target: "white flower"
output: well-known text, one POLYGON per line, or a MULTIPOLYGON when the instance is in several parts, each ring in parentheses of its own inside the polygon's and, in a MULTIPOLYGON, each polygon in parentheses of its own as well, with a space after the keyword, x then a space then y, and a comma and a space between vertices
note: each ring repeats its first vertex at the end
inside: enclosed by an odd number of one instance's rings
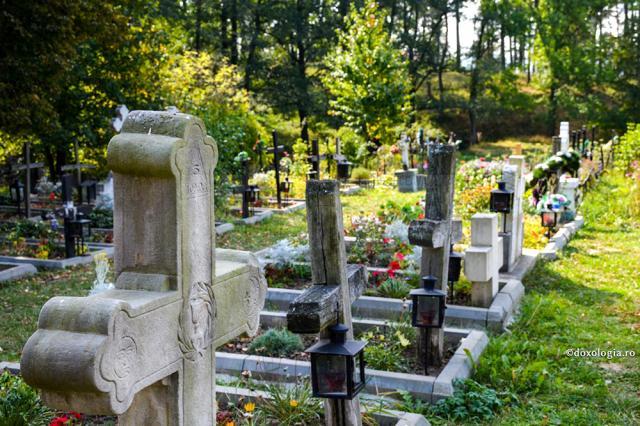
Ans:
POLYGON ((408 226, 400 220, 395 220, 390 224, 385 227, 384 237, 393 239, 401 241, 408 244, 408 226))

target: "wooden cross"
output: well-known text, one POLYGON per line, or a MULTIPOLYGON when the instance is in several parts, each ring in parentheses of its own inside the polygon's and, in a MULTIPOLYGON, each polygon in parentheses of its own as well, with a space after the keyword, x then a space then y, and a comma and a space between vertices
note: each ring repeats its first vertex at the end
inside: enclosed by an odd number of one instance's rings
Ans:
POLYGON ((284 145, 278 145, 278 140, 277 133, 275 130, 272 132, 273 142, 273 147, 267 149, 266 151, 269 153, 273 153, 274 157, 274 165, 276 184, 277 202, 278 208, 282 208, 282 201, 280 183, 280 153, 284 152, 284 145))
MULTIPOLYGON (((27 218, 31 217, 31 203, 30 199, 31 191, 31 170, 43 168, 44 164, 40 162, 36 163, 31 163, 30 154, 30 142, 26 142, 24 146, 24 164, 20 165, 13 165, 10 169, 14 172, 20 173, 21 171, 25 171, 24 199, 25 207, 25 214, 27 218)), ((20 206, 18 202, 18 215, 20 212, 20 206)))
POLYGON ((215 373, 215 348, 243 333, 255 334, 266 295, 266 284, 256 258, 250 253, 215 249, 215 222, 212 197, 217 148, 200 119, 186 114, 150 111, 132 111, 124 123, 122 132, 111 140, 108 149, 108 162, 114 173, 114 195, 115 289, 87 297, 55 297, 46 303, 40 315, 38 329, 25 345, 21 362, 24 380, 41 391, 42 399, 51 407, 93 414, 117 414, 121 425, 216 425, 215 373))
MULTIPOLYGON (((75 170, 76 178, 75 186, 79 188, 80 191, 82 191, 82 169, 94 169, 96 166, 89 164, 84 164, 80 163, 79 154, 79 149, 78 142, 76 139, 74 142, 74 152, 75 164, 63 165, 60 170, 64 171, 75 170)), ((80 203, 82 203, 82 194, 80 194, 80 203)), ((89 197, 87 193, 87 200, 89 197)))
MULTIPOLYGON (((433 144, 429 145, 428 155, 429 167, 427 171, 425 219, 415 220, 410 223, 408 236, 411 243, 422 247, 421 270, 421 276, 432 275, 438 279, 437 288, 447 293, 448 266, 452 224, 456 152, 457 145, 448 144, 433 144)), ((431 329, 421 328, 419 341, 417 347, 418 354, 417 359, 424 360, 427 348, 430 353, 429 358, 435 366, 441 366, 443 358, 443 329, 431 329)))
POLYGON ((320 164, 321 160, 325 159, 327 155, 323 154, 321 155, 319 152, 319 145, 317 139, 312 139, 311 144, 311 153, 308 157, 308 160, 311 165, 311 170, 309 174, 310 179, 314 179, 319 180, 320 178, 320 164))
MULTIPOLYGON (((329 338, 328 328, 338 322, 345 324, 349 329, 348 338, 353 338, 351 305, 364 291, 367 281, 366 267, 359 265, 348 265, 344 240, 343 216, 339 195, 339 183, 334 180, 308 180, 306 189, 307 219, 310 246, 312 279, 313 285, 291 303, 287 315, 288 329, 293 332, 306 334, 319 333, 320 338, 329 338)), ((326 400, 325 405, 325 422, 328 426, 351 425, 361 425, 359 399, 350 400, 326 400)))

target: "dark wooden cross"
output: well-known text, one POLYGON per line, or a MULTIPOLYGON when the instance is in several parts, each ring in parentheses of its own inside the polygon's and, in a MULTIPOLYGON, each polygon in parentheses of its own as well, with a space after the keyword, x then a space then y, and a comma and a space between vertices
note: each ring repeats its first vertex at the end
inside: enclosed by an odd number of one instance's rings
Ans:
POLYGON ((323 154, 321 155, 319 152, 319 145, 317 139, 312 139, 311 146, 310 155, 308 156, 308 160, 311 166, 311 170, 309 173, 309 178, 319 180, 320 178, 320 164, 321 160, 325 159, 327 155, 323 154))
POLYGON ((241 160, 242 168, 242 218, 248 218, 250 214, 249 207, 249 198, 250 194, 249 179, 249 160, 241 160))
MULTIPOLYGON (((408 236, 411 243, 422 247, 421 270, 421 276, 431 275, 439 279, 435 287, 447 293, 448 266, 451 240, 456 154, 457 148, 456 144, 443 143, 445 144, 430 144, 428 154, 429 167, 427 171, 426 192, 425 219, 415 220, 410 223, 408 236)), ((424 354, 429 351, 429 358, 434 366, 440 366, 443 361, 443 350, 444 334, 442 328, 437 329, 421 328, 419 341, 417 347, 419 363, 425 359, 424 354)))
MULTIPOLYGON (((31 203, 30 199, 32 182, 31 184, 31 170, 39 169, 44 167, 44 164, 40 162, 36 163, 31 163, 30 156, 30 142, 26 142, 24 146, 24 164, 16 165, 12 166, 12 171, 18 173, 25 171, 24 197, 25 209, 25 214, 27 218, 31 217, 31 203)), ((18 193, 18 215, 21 212, 20 207, 19 190, 18 193)))
MULTIPOLYGON (((95 169, 95 166, 90 164, 81 164, 79 157, 79 148, 77 140, 74 143, 74 152, 75 164, 71 164, 63 165, 61 168, 62 171, 67 171, 74 170, 76 179, 75 186, 79 188, 80 191, 82 191, 82 169, 95 169)), ((82 194, 79 199, 82 203, 82 194)), ((87 202, 89 197, 87 194, 87 202)))
POLYGON ((276 186, 277 202, 278 208, 282 208, 282 200, 280 184, 280 153, 284 152, 284 145, 278 145, 278 138, 277 133, 275 130, 272 132, 273 142, 273 147, 267 149, 266 152, 269 153, 273 153, 274 157, 274 168, 275 172, 276 186))
MULTIPOLYGON (((319 334, 321 339, 329 338, 329 328, 339 322, 349 327, 348 338, 353 339, 351 305, 364 291, 367 281, 366 267, 362 265, 348 265, 344 239, 343 216, 339 193, 339 183, 334 180, 308 180, 306 190, 307 216, 313 285, 289 305, 287 316, 287 326, 291 332, 303 334, 319 334)), ((325 405, 325 426, 353 426, 362 425, 358 397, 352 400, 326 400, 325 405)))

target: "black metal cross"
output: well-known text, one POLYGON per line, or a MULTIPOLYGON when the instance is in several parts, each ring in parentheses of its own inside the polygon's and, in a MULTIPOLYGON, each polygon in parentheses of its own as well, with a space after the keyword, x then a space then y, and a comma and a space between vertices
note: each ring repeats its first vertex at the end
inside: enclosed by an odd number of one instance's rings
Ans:
MULTIPOLYGON (((36 163, 31 163, 30 156, 30 143, 26 142, 24 148, 24 164, 16 165, 12 166, 12 171, 19 173, 22 171, 26 171, 25 176, 24 194, 25 212, 27 218, 31 217, 31 206, 30 202, 31 188, 31 170, 43 168, 44 164, 40 162, 36 163)), ((20 205, 19 190, 18 193, 18 214, 20 214, 20 205)))
POLYGON ((274 157, 274 168, 275 172, 276 186, 277 200, 278 208, 282 208, 282 201, 280 183, 280 153, 284 152, 284 145, 278 145, 278 141, 277 133, 275 130, 272 132, 273 142, 273 147, 266 150, 269 153, 273 153, 274 157))

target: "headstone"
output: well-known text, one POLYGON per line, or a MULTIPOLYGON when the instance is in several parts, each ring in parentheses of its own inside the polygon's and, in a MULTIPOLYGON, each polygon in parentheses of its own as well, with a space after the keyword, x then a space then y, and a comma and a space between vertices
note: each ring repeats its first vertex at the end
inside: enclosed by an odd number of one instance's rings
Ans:
POLYGON ((217 148, 212 138, 206 135, 203 121, 191 115, 150 111, 134 111, 127 118, 120 134, 111 139, 108 149, 108 163, 114 173, 115 199, 114 213, 115 271, 115 288, 90 297, 56 297, 48 301, 41 311, 38 329, 24 347, 21 363, 24 380, 40 390, 44 403, 55 408, 92 414, 119 415, 119 425, 216 425, 215 373, 215 348, 242 333, 255 333, 259 325, 259 315, 266 296, 266 285, 256 258, 249 253, 215 249, 215 222, 212 197, 217 148))
MULTIPOLYGON (((306 187, 307 219, 313 285, 291 303, 287 315, 288 329, 295 333, 311 334, 319 333, 321 338, 329 338, 329 327, 339 322, 346 325, 349 329, 347 339, 353 339, 351 305, 363 292, 367 284, 366 267, 359 265, 347 265, 344 238, 343 217, 339 194, 339 182, 331 180, 309 180, 306 187)), ((358 397, 350 401, 325 400, 325 424, 329 426, 352 425, 362 425, 358 397)))
MULTIPOLYGON (((570 135, 569 122, 565 121, 560 123, 560 129, 559 133, 560 139, 560 151, 565 152, 569 151, 570 139, 570 135)), ((554 154, 557 152, 555 150, 554 154)))
POLYGON ((276 186, 277 202, 278 208, 282 208, 282 200, 280 180, 280 154, 284 152, 284 146, 278 144, 278 136, 275 130, 272 133, 273 143, 273 147, 267 149, 267 153, 272 153, 274 157, 273 161, 275 173, 276 186))
POLYGON ((562 175, 559 180, 559 188, 558 192, 566 197, 569 203, 562 215, 562 222, 568 222, 576 218, 578 190, 580 185, 580 179, 571 177, 567 175, 562 175))
POLYGON ((525 165, 525 157, 520 155, 511 155, 509 158, 509 163, 503 167, 502 174, 502 179, 505 183, 506 189, 513 192, 513 201, 511 213, 502 216, 505 223, 503 227, 504 231, 502 235, 504 244, 503 255, 504 253, 503 267, 504 271, 512 271, 516 264, 522 253, 524 237, 524 214, 523 207, 525 187, 524 169, 525 165))
MULTIPOLYGON (((428 151, 429 167, 427 172, 426 193, 425 219, 412 221, 409 227, 408 236, 411 243, 422 247, 422 255, 420 272, 422 276, 432 275, 438 279, 437 288, 447 293, 448 265, 451 240, 456 154, 457 146, 453 144, 431 144, 428 151)), ((440 366, 443 361, 443 344, 444 338, 443 329, 431 329, 421 328, 417 351, 417 360, 424 360, 424 354, 429 351, 429 358, 435 367, 440 366)))
POLYGON ((472 282, 472 305, 479 307, 489 307, 499 290, 499 271, 503 262, 503 242, 498 233, 498 215, 494 213, 479 213, 472 216, 471 221, 471 244, 465 252, 464 271, 468 280, 472 282))

